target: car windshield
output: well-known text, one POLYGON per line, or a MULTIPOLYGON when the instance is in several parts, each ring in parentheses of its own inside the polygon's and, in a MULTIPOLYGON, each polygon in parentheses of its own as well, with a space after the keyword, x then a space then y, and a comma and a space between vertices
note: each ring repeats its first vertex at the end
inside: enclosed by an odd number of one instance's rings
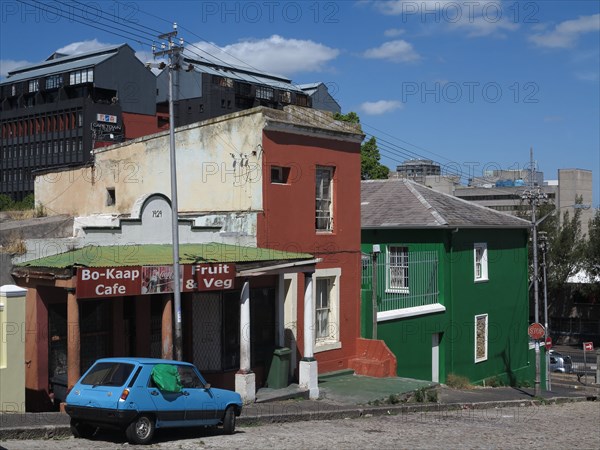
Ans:
POLYGON ((134 367, 132 364, 113 362, 102 362, 94 365, 81 381, 81 384, 97 386, 101 385, 116 386, 123 386, 129 377, 134 367))

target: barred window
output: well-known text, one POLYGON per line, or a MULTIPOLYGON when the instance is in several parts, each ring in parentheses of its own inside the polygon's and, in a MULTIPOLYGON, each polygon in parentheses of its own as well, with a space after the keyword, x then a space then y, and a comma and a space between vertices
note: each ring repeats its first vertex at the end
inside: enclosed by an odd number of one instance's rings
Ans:
POLYGON ((409 286, 408 253, 408 247, 391 246, 388 247, 387 258, 388 258, 387 265, 387 290, 393 292, 408 292, 409 286))

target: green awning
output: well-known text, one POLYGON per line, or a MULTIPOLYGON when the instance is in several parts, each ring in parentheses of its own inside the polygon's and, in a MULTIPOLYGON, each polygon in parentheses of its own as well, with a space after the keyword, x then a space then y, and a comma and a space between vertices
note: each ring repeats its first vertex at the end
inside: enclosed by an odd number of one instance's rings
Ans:
MULTIPOLYGON (((106 246, 91 246, 17 264, 16 267, 37 267, 62 269, 79 266, 84 267, 95 267, 169 265, 173 264, 172 245, 132 245, 106 246)), ((306 253, 300 253, 261 248, 215 243, 208 243, 204 244, 183 244, 179 246, 180 264, 217 263, 256 263, 272 261, 298 261, 312 259, 313 255, 306 253)))

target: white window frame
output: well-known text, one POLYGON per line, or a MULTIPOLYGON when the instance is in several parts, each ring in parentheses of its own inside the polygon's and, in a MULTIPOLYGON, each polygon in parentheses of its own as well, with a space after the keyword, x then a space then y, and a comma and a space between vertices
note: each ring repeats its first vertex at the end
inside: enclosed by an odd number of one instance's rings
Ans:
POLYGON ((488 252, 486 243, 475 243, 473 252, 474 270, 474 282, 483 282, 488 281, 488 252))
POLYGON ((409 294, 409 272, 408 274, 409 266, 409 250, 407 246, 397 245, 388 245, 386 253, 386 292, 393 293, 398 293, 409 294), (400 258, 401 264, 397 266, 393 266, 399 268, 402 274, 402 282, 400 286, 392 286, 392 249, 401 250, 395 258, 400 258))
POLYGON ((339 304, 340 294, 340 286, 341 268, 332 268, 330 269, 317 269, 313 276, 313 286, 312 291, 314 302, 314 316, 315 322, 314 326, 315 346, 314 353, 331 350, 338 349, 342 347, 339 336, 340 336, 339 304), (318 279, 330 278, 331 282, 329 293, 328 332, 327 336, 323 337, 317 337, 317 307, 318 303, 317 292, 318 279))
POLYGON ((480 314, 475 316, 474 325, 474 359, 475 363, 479 363, 488 359, 488 338, 489 318, 488 314, 480 314), (483 318, 485 319, 484 343, 485 341, 484 355, 479 357, 477 352, 478 334, 478 319, 480 319, 483 318))
POLYGON ((334 186, 333 181, 335 167, 327 166, 317 166, 315 173, 315 228, 317 232, 322 232, 329 233, 333 231, 333 224, 334 220, 333 213, 334 195, 333 190, 334 186), (329 173, 329 182, 328 197, 324 192, 324 176, 319 176, 320 172, 329 173), (322 202, 328 202, 328 206, 327 210, 322 208, 322 202), (319 226, 321 221, 326 221, 326 225, 321 227, 319 226))

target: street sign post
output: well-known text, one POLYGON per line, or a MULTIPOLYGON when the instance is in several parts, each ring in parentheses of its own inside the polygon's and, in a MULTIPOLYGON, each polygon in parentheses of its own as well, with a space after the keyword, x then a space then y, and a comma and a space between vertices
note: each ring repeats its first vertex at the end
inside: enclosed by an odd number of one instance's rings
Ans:
POLYGON ((531 339, 537 340, 542 339, 545 335, 545 330, 543 326, 539 323, 532 323, 528 328, 528 334, 531 339))
POLYGON ((588 351, 593 351, 594 349, 593 342, 585 342, 583 343, 584 357, 584 378, 586 385, 587 383, 587 358, 586 356, 588 351))

